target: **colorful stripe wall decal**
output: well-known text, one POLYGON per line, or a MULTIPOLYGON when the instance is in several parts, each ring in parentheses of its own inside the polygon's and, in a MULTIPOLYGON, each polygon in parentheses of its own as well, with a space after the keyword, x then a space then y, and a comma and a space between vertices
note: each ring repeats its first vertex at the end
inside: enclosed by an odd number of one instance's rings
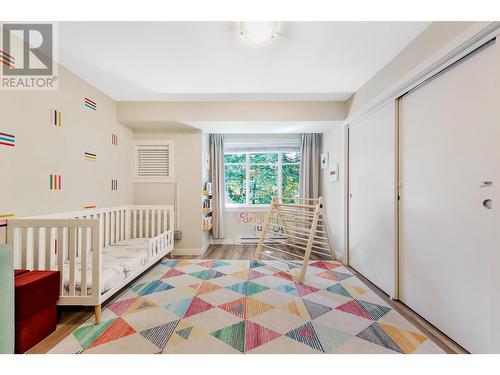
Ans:
POLYGON ((96 102, 95 102, 90 99, 85 97, 84 100, 84 105, 89 108, 95 111, 97 106, 96 102))
POLYGON ((6 227, 7 225, 7 219, 8 219, 15 216, 14 214, 3 214, 1 215, 0 216, 0 227, 6 227))
POLYGON ((87 205, 82 208, 86 209, 89 209, 96 208, 96 205, 87 205))
POLYGON ((6 146, 15 147, 15 136, 10 134, 0 132, 0 145, 6 146))
POLYGON ((2 50, 0 50, 0 62, 4 65, 5 65, 11 69, 15 68, 15 58, 6 52, 2 50))
POLYGON ((51 107, 49 114, 50 122, 48 122, 52 125, 56 126, 61 127, 62 123, 62 113, 52 108, 51 107))
POLYGON ((52 175, 51 173, 49 183, 50 190, 62 190, 62 176, 60 175, 52 175))
POLYGON ((111 190, 113 191, 117 191, 118 189, 118 180, 116 179, 112 179, 111 182, 111 190))
POLYGON ((92 161, 96 161, 96 154, 91 153, 87 152, 85 152, 84 155, 85 160, 92 161))
POLYGON ((118 144, 118 135, 114 134, 112 134, 112 145, 113 145, 117 146, 118 144))

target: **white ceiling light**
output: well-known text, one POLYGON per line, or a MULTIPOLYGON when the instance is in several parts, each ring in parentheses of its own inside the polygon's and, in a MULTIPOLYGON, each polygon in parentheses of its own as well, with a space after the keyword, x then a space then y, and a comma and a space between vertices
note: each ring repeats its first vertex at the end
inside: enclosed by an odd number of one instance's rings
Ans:
POLYGON ((254 44, 261 44, 267 41, 276 37, 277 33, 278 22, 240 22, 240 32, 242 36, 250 42, 254 44))

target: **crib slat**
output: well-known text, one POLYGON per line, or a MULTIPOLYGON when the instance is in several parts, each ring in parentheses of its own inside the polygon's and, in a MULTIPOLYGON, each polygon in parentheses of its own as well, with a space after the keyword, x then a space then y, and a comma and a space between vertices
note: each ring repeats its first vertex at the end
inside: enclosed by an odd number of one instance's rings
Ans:
POLYGON ((68 289, 71 296, 75 295, 75 267, 76 263, 77 231, 78 228, 69 228, 68 231, 68 238, 69 250, 68 248, 69 256, 69 264, 70 268, 69 273, 69 287, 68 289))
POLYGON ((103 245, 101 246, 105 247, 107 244, 107 213, 103 213, 102 215, 103 221, 103 226, 102 237, 103 245))
POLYGON ((124 240, 125 238, 125 212, 124 210, 120 210, 120 240, 124 240))
POLYGON ((99 238, 102 234, 99 232, 92 231, 92 235, 90 240, 91 242, 91 252, 89 252, 89 257, 91 254, 91 261, 92 265, 91 278, 92 282, 91 293, 92 296, 97 298, 100 294, 101 290, 100 289, 101 255, 101 250, 100 243, 102 242, 99 238))
POLYGON ((82 231, 81 244, 82 242, 81 263, 81 268, 80 289, 80 296, 87 296, 87 256, 90 246, 90 228, 84 228, 82 231))
POLYGON ((53 269, 52 268, 52 261, 51 252, 52 248, 51 243, 52 233, 52 229, 52 227, 45 228, 45 268, 43 269, 49 270, 53 269))
POLYGON ((21 228, 14 228, 12 233, 13 239, 13 243, 14 249, 13 247, 14 257, 14 268, 18 268, 16 269, 22 268, 22 255, 21 250, 22 246, 21 241, 21 228))
POLYGON ((167 211, 166 209, 161 210, 163 211, 163 232, 167 231, 168 224, 168 220, 167 211))
POLYGON ((143 238, 143 211, 141 208, 139 211, 139 237, 142 238, 143 238))
POLYGON ((118 236, 117 229, 119 221, 119 215, 118 211, 114 211, 112 214, 113 216, 112 233, 113 231, 112 242, 113 243, 114 243, 118 241, 118 236))
POLYGON ((121 210, 118 210, 116 213, 116 242, 120 241, 121 239, 121 210))
POLYGON ((156 210, 152 209, 151 211, 150 209, 151 215, 151 237, 153 237, 157 234, 155 234, 156 223, 155 216, 156 210))
POLYGON ((26 228, 26 244, 25 248, 26 250, 25 263, 24 268, 26 269, 33 270, 33 259, 34 247, 33 228, 29 227, 30 228, 26 228))
POLYGON ((49 242, 48 249, 48 253, 50 265, 50 269, 53 270, 57 270, 57 262, 56 249, 57 233, 57 229, 52 227, 50 229, 49 242))
POLYGON ((156 235, 160 235, 158 234, 162 233, 161 228, 161 209, 160 209, 156 211, 157 213, 157 230, 156 235))
POLYGON ((110 228, 110 215, 111 214, 107 213, 105 215, 105 227, 106 225, 105 231, 105 235, 106 239, 105 240, 105 244, 106 246, 110 244, 111 243, 110 228))
POLYGON ((102 243, 102 247, 105 247, 106 245, 106 232, 105 234, 106 228, 106 224, 105 219, 106 215, 105 213, 101 213, 99 216, 102 221, 100 230, 101 234, 101 238, 100 238, 102 243))
POLYGON ((120 211, 120 241, 123 241, 125 238, 125 211, 121 210, 120 211))
POLYGON ((110 244, 112 244, 116 242, 115 239, 115 227, 116 217, 115 219, 116 212, 111 212, 110 217, 110 244))
POLYGON ((34 226, 33 231, 33 270, 38 270, 40 269, 38 265, 39 263, 39 238, 40 228, 34 226))
POLYGON ((132 223, 133 231, 133 237, 134 239, 137 238, 137 210, 135 209, 132 210, 133 214, 133 225, 132 223))
POLYGON ((129 209, 125 209, 124 212, 124 239, 129 240, 130 238, 130 228, 131 218, 130 211, 129 209))
POLYGON ((77 229, 77 242, 76 255, 76 259, 81 258, 82 248, 82 232, 83 228, 79 227, 77 229))
POLYGON ((150 211, 151 210, 147 209, 145 211, 145 238, 150 237, 149 230, 149 217, 150 211))
POLYGON ((105 242, 104 237, 105 239, 104 230, 104 220, 103 215, 105 214, 100 214, 98 215, 99 219, 99 232, 101 233, 101 237, 100 239, 102 247, 106 246, 105 245, 105 242))
POLYGON ((115 241, 113 242, 118 242, 120 239, 120 211, 116 211, 115 214, 115 218, 114 229, 113 229, 115 233, 115 241))
POLYGON ((46 234, 47 228, 38 228, 38 248, 37 265, 37 269, 39 270, 43 270, 47 268, 45 268, 46 244, 46 234))
POLYGON ((64 265, 64 247, 65 243, 64 238, 64 229, 66 228, 58 228, 57 239, 57 243, 58 245, 56 249, 57 253, 57 266, 60 273, 60 278, 62 281, 60 285, 60 295, 64 295, 64 282, 65 278, 64 265))

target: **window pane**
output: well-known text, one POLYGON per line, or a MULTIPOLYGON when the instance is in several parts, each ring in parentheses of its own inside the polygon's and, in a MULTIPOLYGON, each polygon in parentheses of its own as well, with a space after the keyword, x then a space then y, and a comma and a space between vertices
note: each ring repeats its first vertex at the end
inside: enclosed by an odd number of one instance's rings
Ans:
POLYGON ((287 153, 283 153, 282 160, 283 163, 299 163, 300 161, 300 152, 285 152, 287 153))
POLYGON ((277 184, 278 178, 278 169, 276 166, 268 165, 254 165, 250 167, 250 204, 270 204, 273 196, 277 196, 278 190, 277 184))
POLYGON ((246 161, 246 155, 244 154, 238 153, 236 154, 225 154, 224 157, 224 162, 227 163, 245 163, 246 161))
POLYGON ((276 153, 253 153, 255 154, 250 154, 250 163, 277 163, 278 161, 278 154, 276 153))
POLYGON ((282 168, 282 192, 283 196, 289 198, 298 197, 299 191, 299 181, 300 165, 296 164, 290 164, 288 165, 284 164, 282 168))
POLYGON ((246 204, 246 184, 245 180, 246 174, 244 165, 235 165, 225 164, 225 173, 226 195, 226 202, 232 204, 246 204))

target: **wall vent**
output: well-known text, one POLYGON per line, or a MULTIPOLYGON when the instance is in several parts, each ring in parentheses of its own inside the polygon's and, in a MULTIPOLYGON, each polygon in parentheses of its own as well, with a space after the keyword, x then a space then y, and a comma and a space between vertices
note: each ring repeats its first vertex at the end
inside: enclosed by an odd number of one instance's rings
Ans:
POLYGON ((174 177, 174 152, 173 141, 136 141, 134 147, 134 182, 157 182, 172 181, 174 177))

